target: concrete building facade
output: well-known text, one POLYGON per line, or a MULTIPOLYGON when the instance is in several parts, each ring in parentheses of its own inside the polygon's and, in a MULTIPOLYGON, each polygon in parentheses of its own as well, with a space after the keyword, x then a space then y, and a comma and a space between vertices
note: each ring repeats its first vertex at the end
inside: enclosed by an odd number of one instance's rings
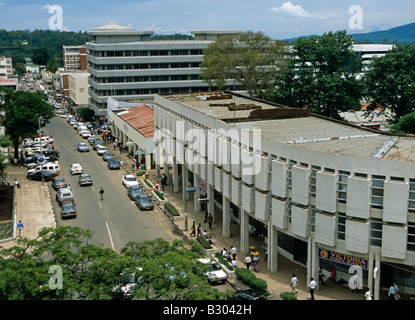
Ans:
POLYGON ((156 162, 166 168, 170 156, 172 172, 165 172, 174 183, 176 190, 182 176, 183 189, 194 188, 194 207, 199 210, 198 198, 208 197, 208 210, 222 225, 222 234, 229 238, 231 218, 239 224, 240 239, 239 250, 249 253, 251 228, 262 235, 268 250, 267 268, 272 271, 278 270, 278 254, 307 267, 307 281, 312 277, 318 280, 319 268, 329 277, 335 269, 335 280, 344 279, 350 286, 357 285, 372 288, 376 298, 396 280, 402 292, 414 293, 415 289, 415 138, 391 135, 312 115, 304 112, 251 99, 234 94, 213 95, 207 94, 155 95, 154 116, 156 148, 155 152, 156 162))
MULTIPOLYGON (((93 38, 91 42, 86 43, 88 65, 87 69, 90 74, 89 82, 91 86, 89 90, 90 99, 89 106, 98 116, 106 113, 108 96, 118 100, 142 102, 152 102, 155 94, 187 93, 204 91, 209 90, 208 85, 199 78, 200 64, 203 59, 203 51, 211 42, 224 35, 236 35, 241 31, 208 31, 192 32, 195 36, 195 40, 176 40, 166 41, 152 40, 153 31, 140 31, 111 23, 105 26, 96 28, 90 31, 93 38)), ((229 82, 229 89, 239 89, 229 82)))

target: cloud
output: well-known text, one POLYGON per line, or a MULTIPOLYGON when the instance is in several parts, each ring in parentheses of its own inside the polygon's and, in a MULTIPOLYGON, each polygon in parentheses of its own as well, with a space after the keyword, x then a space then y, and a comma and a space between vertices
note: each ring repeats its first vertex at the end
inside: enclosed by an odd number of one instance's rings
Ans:
POLYGON ((286 17, 293 18, 308 18, 312 16, 299 5, 294 5, 289 1, 284 3, 279 7, 272 7, 270 10, 273 12, 279 13, 284 16, 286 17))

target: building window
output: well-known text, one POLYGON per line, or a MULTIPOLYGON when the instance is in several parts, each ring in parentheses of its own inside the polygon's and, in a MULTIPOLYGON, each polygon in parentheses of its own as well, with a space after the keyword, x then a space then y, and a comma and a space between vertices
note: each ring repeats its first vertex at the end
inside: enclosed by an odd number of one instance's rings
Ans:
POLYGON ((374 175, 373 177, 372 175, 371 197, 371 207, 374 208, 382 209, 383 207, 384 184, 385 177, 383 176, 378 176, 374 175))
POLYGON ((383 223, 382 219, 372 218, 370 220, 370 245, 382 247, 382 231, 383 223))
POLYGON ((349 175, 350 177, 350 172, 344 171, 340 171, 338 172, 337 191, 337 200, 342 203, 346 203, 347 189, 347 179, 349 175))
POLYGON ((415 223, 408 223, 408 228, 407 245, 407 250, 410 251, 415 251, 415 223))
POLYGON ((317 166, 313 166, 311 167, 310 178, 310 183, 309 192, 310 196, 315 197, 316 195, 316 176, 317 172, 322 168, 317 166))
POLYGON ((337 239, 340 240, 345 240, 346 223, 347 217, 346 218, 346 213, 340 212, 338 212, 337 217, 337 239))
POLYGON ((316 212, 320 212, 314 207, 316 206, 311 206, 310 213, 309 223, 310 227, 310 232, 315 232, 315 220, 316 212))
POLYGON ((287 217, 288 223, 291 223, 291 211, 292 203, 289 201, 286 202, 285 210, 285 214, 287 217))
POLYGON ((290 159, 287 171, 287 180, 286 184, 287 182, 287 186, 291 191, 292 187, 292 166, 296 164, 298 162, 291 160, 290 159))
POLYGON ((409 195, 408 210, 411 212, 415 212, 415 179, 410 179, 409 182, 409 195))

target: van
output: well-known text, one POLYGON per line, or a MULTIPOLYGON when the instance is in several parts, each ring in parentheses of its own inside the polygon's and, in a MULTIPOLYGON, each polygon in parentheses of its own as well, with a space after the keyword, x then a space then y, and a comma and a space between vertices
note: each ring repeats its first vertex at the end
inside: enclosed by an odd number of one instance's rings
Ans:
POLYGON ((61 188, 57 190, 56 195, 56 199, 58 202, 61 207, 63 203, 68 202, 74 202, 74 197, 72 192, 70 188, 66 187, 68 188, 61 188))
POLYGON ((40 137, 39 139, 39 137, 34 139, 34 143, 45 143, 50 144, 54 142, 54 139, 48 136, 43 136, 45 137, 40 137))
MULTIPOLYGON (((50 162, 52 163, 47 163, 43 165, 43 170, 45 171, 49 171, 54 174, 59 175, 60 173, 60 167, 58 163, 54 163, 50 162)), ((27 172, 28 174, 33 172, 40 171, 41 169, 41 165, 36 166, 36 167, 28 169, 27 172)))

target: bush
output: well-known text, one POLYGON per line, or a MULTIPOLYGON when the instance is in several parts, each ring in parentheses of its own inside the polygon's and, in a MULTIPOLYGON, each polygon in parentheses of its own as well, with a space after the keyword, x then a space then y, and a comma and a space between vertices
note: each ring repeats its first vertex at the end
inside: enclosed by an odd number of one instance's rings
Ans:
POLYGON ((155 194, 157 195, 160 200, 165 200, 164 195, 158 190, 154 190, 155 194))
POLYGON ((234 269, 222 255, 218 252, 217 252, 214 254, 217 259, 218 259, 221 264, 225 265, 228 270, 233 271, 234 269))
POLYGON ((180 214, 176 208, 170 203, 166 202, 165 204, 164 202, 164 207, 168 212, 174 216, 180 216, 180 214))
POLYGON ((136 176, 140 177, 146 174, 146 173, 147 172, 142 170, 138 172, 137 171, 136 176))
POLYGON ((154 188, 154 187, 148 179, 145 179, 143 180, 145 184, 146 184, 148 188, 154 188))
POLYGON ((198 236, 197 239, 198 242, 206 249, 211 249, 212 247, 211 245, 206 238, 202 236, 198 236))
POLYGON ((237 268, 235 272, 236 276, 243 282, 251 288, 257 291, 262 294, 265 294, 267 291, 267 282, 262 279, 257 278, 251 271, 244 268, 237 268))
POLYGON ((283 292, 279 295, 281 299, 286 300, 298 300, 296 294, 291 292, 283 292))

